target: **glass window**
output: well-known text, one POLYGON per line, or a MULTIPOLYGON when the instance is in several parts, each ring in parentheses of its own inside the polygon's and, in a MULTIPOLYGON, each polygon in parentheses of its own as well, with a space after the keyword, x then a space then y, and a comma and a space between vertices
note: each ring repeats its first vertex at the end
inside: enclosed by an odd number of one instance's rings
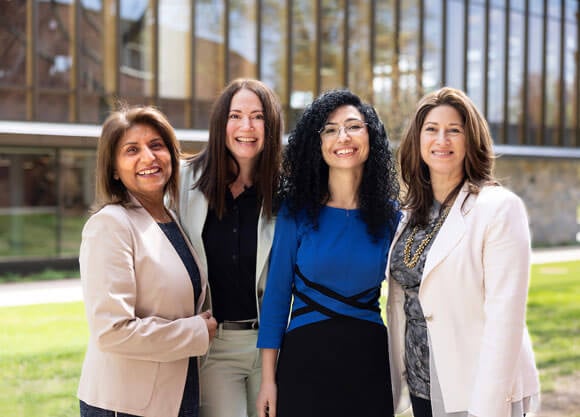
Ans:
POLYGON ((81 238, 82 227, 87 217, 87 210, 94 198, 94 173, 96 158, 94 150, 71 150, 32 148, 0 148, 0 185, 9 192, 0 195, 0 258, 13 257, 34 257, 77 256, 81 238))
MULTIPOLYGON (((345 30, 345 1, 331 1, 327 0, 322 2, 321 25, 321 66, 320 70, 321 86, 321 90, 327 90, 333 88, 345 86, 344 71, 344 61, 349 58, 344 56, 345 30)), ((356 40, 349 39, 352 43, 348 46, 356 47, 356 40)), ((349 65, 353 65, 358 67, 358 61, 350 61, 349 65)), ((349 36, 355 35, 349 31, 349 36)), ((354 15, 350 17, 354 20, 354 15)))
POLYGON ((210 110, 214 99, 225 86, 224 59, 224 2, 220 0, 195 0, 196 41, 195 76, 196 122, 194 128, 208 128, 210 110))
POLYGON ((82 103, 79 115, 79 121, 87 123, 98 123, 102 122, 108 110, 106 99, 106 88, 104 78, 104 72, 106 60, 104 46, 106 29, 103 24, 103 5, 101 0, 81 1, 79 6, 81 10, 80 15, 78 38, 80 45, 79 59, 80 73, 80 87, 82 98, 82 103))
POLYGON ((520 143, 521 129, 521 123, 523 115, 522 94, 522 89, 525 88, 522 77, 523 73, 524 31, 524 15, 523 0, 512 0, 512 7, 510 10, 510 31, 508 38, 509 61, 508 66, 509 70, 507 75, 508 97, 507 120, 508 125, 507 138, 507 143, 512 144, 520 143))
POLYGON ((36 61, 39 86, 44 88, 69 90, 72 65, 72 58, 71 51, 73 47, 72 43, 73 37, 72 26, 74 11, 71 2, 46 2, 42 1, 37 3, 38 7, 37 18, 37 40, 36 61))
POLYGON ((547 49, 546 54, 547 58, 546 79, 546 108, 544 138, 543 145, 554 146, 558 145, 562 142, 559 136, 560 115, 561 69, 561 14, 560 1, 552 0, 548 2, 548 27, 546 32, 547 40, 547 49))
POLYGON ((372 101, 373 97, 371 60, 371 44, 370 40, 371 14, 371 2, 346 2, 349 9, 348 43, 347 54, 344 58, 348 60, 348 87, 366 101, 372 101))
POLYGON ((256 0, 230 0, 229 21, 229 49, 228 53, 229 63, 229 76, 231 80, 240 77, 256 77, 257 73, 257 29, 256 6, 256 0))
POLYGON ((578 98, 576 93, 578 70, 575 59, 578 49, 578 28, 576 22, 576 17, 579 12, 579 3, 575 0, 570 0, 565 2, 565 33, 564 37, 565 47, 565 66, 564 70, 565 82, 565 94, 564 99, 567 104, 564 109, 565 113, 565 124, 562 144, 565 146, 571 146, 580 145, 580 139, 576 135, 578 124, 578 98))
POLYGON ((464 48, 465 36, 457 36, 457 34, 467 33, 464 20, 464 11, 465 5, 463 1, 455 0, 448 1, 446 22, 447 28, 446 51, 446 70, 445 79, 447 85, 464 90, 463 79, 463 75, 465 70, 464 65, 464 48))
POLYGON ((425 92, 432 91, 440 87, 442 83, 441 65, 442 47, 442 0, 425 1, 425 12, 423 48, 424 52, 423 59, 423 78, 422 83, 425 92))
POLYGON ((469 9, 467 30, 468 30, 467 72, 467 93, 482 112, 484 103, 483 90, 485 79, 484 65, 485 43, 485 8, 483 2, 471 2, 469 9))
POLYGON ((525 138, 525 143, 532 145, 541 144, 542 130, 541 132, 542 120, 542 103, 543 99, 542 92, 542 64, 544 53, 542 46, 544 38, 543 21, 543 0, 532 0, 529 4, 529 31, 528 35, 529 39, 528 50, 528 78, 526 81, 526 89, 528 102, 526 119, 527 125, 527 130, 525 138))
MULTIPOLYGON (((25 87, 26 81, 26 0, 17 0, 13 1, 0 1, 0 45, 3 45, 0 49, 0 88, 5 87, 25 87)), ((3 118, 6 106, 0 104, 0 118, 3 118)))
POLYGON ((260 71, 262 80, 276 92, 282 102, 285 109, 289 108, 287 100, 288 95, 287 86, 288 72, 287 74, 288 52, 287 10, 284 4, 276 0, 262 0, 262 25, 261 42, 262 46, 261 65, 260 71))
MULTIPOLYGON (((395 39, 394 8, 393 0, 376 3, 375 18, 376 29, 375 38, 375 65, 373 69, 373 76, 374 104, 380 114, 381 114, 389 132, 394 132, 397 124, 392 114, 391 110, 393 106, 392 92, 393 84, 392 72, 395 48, 394 43, 395 39)), ((398 139, 397 134, 395 138, 398 139)))
POLYGON ((506 138, 503 137, 503 130, 504 110, 503 103, 505 88, 505 81, 506 75, 504 69, 506 41, 505 10, 505 0, 497 0, 490 6, 489 31, 489 50, 488 54, 489 66, 489 71, 487 75, 488 89, 488 111, 487 118, 495 143, 506 143, 506 138))
POLYGON ((133 104, 143 104, 148 100, 144 98, 152 96, 152 91, 154 73, 153 50, 153 12, 150 8, 148 0, 120 0, 120 6, 120 73, 120 84, 119 88, 121 96, 133 104))
POLYGON ((293 22, 292 35, 293 45, 291 61, 293 63, 292 68, 292 88, 290 96, 290 109, 288 117, 290 126, 293 126, 297 117, 308 104, 312 102, 317 93, 316 88, 316 26, 315 22, 316 12, 316 3, 308 0, 295 0, 292 4, 293 22))
POLYGON ((417 76, 418 48, 420 40, 417 36, 419 32, 419 5, 417 0, 401 2, 401 21, 400 25, 401 29, 400 40, 400 53, 398 63, 398 70, 400 75, 399 82, 399 87, 401 91, 401 97, 404 101, 409 100, 415 103, 419 89, 417 85, 417 76))
POLYGON ((161 98, 185 99, 190 97, 190 93, 191 45, 192 34, 191 29, 191 4, 189 0, 159 0, 159 94, 161 98))

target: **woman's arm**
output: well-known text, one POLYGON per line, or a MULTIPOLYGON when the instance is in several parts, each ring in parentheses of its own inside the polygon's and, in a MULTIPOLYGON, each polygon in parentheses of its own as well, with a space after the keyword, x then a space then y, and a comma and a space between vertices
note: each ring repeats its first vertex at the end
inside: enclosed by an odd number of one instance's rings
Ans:
POLYGON ((276 417, 277 386, 275 380, 275 372, 278 353, 278 349, 261 349, 262 357, 262 373, 260 389, 257 399, 256 405, 258 413, 258 417, 276 417))
POLYGON ((509 415, 511 404, 511 394, 524 333, 527 295, 529 280, 530 256, 530 238, 528 221, 525 208, 521 200, 512 193, 501 189, 490 191, 485 197, 489 205, 482 208, 488 211, 489 224, 484 237, 483 264, 485 298, 484 305, 485 319, 479 357, 469 410, 471 414, 483 417, 492 416, 496 417, 509 415))

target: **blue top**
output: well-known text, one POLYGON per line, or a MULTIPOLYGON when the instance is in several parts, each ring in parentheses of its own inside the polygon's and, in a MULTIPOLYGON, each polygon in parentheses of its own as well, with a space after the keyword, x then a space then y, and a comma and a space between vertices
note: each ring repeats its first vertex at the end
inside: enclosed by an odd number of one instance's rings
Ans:
POLYGON ((387 254, 393 235, 393 230, 387 230, 384 237, 375 242, 367 232, 367 226, 361 218, 358 210, 348 210, 325 206, 320 210, 318 231, 313 229, 304 210, 295 218, 289 214, 287 207, 283 206, 277 217, 266 290, 263 301, 257 347, 280 349, 284 333, 304 325, 324 320, 334 316, 347 316, 370 321, 383 325, 378 304, 381 283, 385 278, 387 254), (289 311, 292 303, 292 316, 288 325, 289 311))

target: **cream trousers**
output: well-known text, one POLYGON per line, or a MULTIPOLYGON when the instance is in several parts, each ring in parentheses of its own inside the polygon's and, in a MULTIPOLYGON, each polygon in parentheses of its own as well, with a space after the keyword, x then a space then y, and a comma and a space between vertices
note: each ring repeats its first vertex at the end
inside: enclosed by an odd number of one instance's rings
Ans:
POLYGON ((260 351, 256 347, 258 330, 223 330, 220 324, 210 347, 208 356, 200 369, 200 385, 201 389, 200 408, 200 417, 257 417, 256 402, 261 380, 261 362, 260 351))

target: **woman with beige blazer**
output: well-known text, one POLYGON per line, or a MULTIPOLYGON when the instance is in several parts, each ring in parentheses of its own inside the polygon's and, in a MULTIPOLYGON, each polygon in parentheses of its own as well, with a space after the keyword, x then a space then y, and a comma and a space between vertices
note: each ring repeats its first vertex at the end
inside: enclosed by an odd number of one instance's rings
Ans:
POLYGON ((113 112, 104 123, 97 150, 96 197, 92 215, 84 226, 79 258, 81 279, 90 335, 78 390, 81 417, 130 416, 159 417, 198 417, 199 391, 197 357, 205 354, 218 325, 210 312, 200 312, 206 293, 207 277, 198 267, 198 259, 169 208, 176 204, 178 189, 179 148, 173 129, 163 114, 151 107, 132 107, 113 112), (169 202, 168 208, 163 202, 166 196, 169 202))
POLYGON ((389 286, 387 313, 390 341, 390 359, 395 405, 400 413, 408 404, 409 395, 415 417, 520 417, 536 409, 539 401, 539 382, 530 340, 525 322, 530 263, 530 236, 526 211, 523 203, 515 194, 500 186, 493 176, 493 144, 486 122, 473 103, 463 92, 450 88, 443 88, 425 96, 419 103, 400 145, 401 176, 407 191, 403 201, 404 216, 395 235, 387 267, 389 286))
POLYGON ((260 307, 266 281, 268 262, 274 229, 273 197, 278 184, 280 155, 282 144, 283 122, 280 103, 272 90, 260 81, 251 79, 236 79, 227 86, 217 99, 210 117, 208 148, 185 161, 181 165, 181 178, 179 218, 200 258, 200 269, 208 278, 211 296, 207 298, 207 305, 219 323, 217 334, 200 369, 201 392, 200 417, 243 417, 256 415, 255 404, 261 377, 260 352, 256 347, 260 307))

